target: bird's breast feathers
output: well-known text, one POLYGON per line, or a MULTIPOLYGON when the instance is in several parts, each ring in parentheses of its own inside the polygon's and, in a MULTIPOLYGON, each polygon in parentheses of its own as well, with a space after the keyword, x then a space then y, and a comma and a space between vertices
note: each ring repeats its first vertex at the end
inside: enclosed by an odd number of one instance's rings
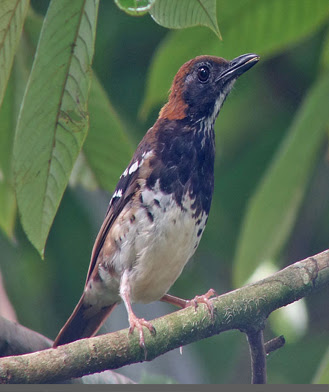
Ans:
MULTIPOLYGON (((178 205, 173 194, 164 194, 160 189, 158 180, 153 189, 144 188, 140 193, 143 200, 143 208, 137 210, 134 221, 130 228, 130 232, 127 236, 125 245, 133 254, 125 260, 131 260, 132 264, 128 267, 132 302, 150 302, 161 298, 169 289, 180 274, 183 268, 197 247, 205 225, 207 217, 205 213, 201 213, 197 220, 194 216, 190 207, 191 201, 188 197, 183 200, 183 208, 178 205)), ((118 262, 119 269, 123 260, 115 259, 114 263, 118 262)))

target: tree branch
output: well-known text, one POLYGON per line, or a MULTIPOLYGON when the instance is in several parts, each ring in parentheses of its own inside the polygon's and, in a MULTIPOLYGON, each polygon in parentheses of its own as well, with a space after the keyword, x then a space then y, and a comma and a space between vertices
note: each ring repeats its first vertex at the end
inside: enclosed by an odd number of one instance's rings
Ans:
MULTIPOLYGON (((17 322, 8 320, 0 316, 0 357, 29 353, 49 348, 53 346, 53 341, 42 335, 17 323, 17 322)), ((100 373, 102 374, 94 374, 80 378, 71 379, 64 382, 66 383, 108 384, 135 384, 132 380, 125 376, 110 370, 100 373)))
POLYGON ((21 325, 16 322, 11 321, 4 318, 0 316, 0 329, 1 333, 0 338, 0 357, 14 355, 24 354, 46 349, 52 347, 52 341, 44 336, 21 325))
MULTIPOLYGON (((228 293, 211 300, 214 305, 214 318, 210 317, 209 312, 206 306, 200 305, 196 311, 192 307, 181 310, 152 321, 157 332, 155 336, 145 333, 145 340, 149 361, 162 354, 176 348, 231 329, 238 329, 244 332, 263 329, 265 321, 271 312, 310 294, 316 290, 328 285, 329 281, 329 250, 296 263, 282 270, 263 280, 228 293)), ((138 334, 128 335, 128 328, 117 332, 92 338, 82 340, 57 348, 19 356, 8 357, 0 359, 0 382, 7 383, 51 383, 109 369, 115 369, 130 364, 144 361, 144 352, 140 348, 138 334)))
POLYGON ((263 330, 262 330, 250 331, 247 333, 247 337, 249 345, 250 350, 252 373, 252 384, 266 384, 266 355, 264 343, 263 330))

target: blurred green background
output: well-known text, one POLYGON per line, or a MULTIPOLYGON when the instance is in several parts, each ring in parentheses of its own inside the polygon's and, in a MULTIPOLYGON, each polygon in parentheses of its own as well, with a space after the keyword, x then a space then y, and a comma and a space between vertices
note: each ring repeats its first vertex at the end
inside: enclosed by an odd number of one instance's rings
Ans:
MULTIPOLYGON (((178 59, 186 55, 186 60, 197 54, 207 54, 208 42, 196 37, 212 37, 215 54, 232 53, 232 57, 258 49, 257 37, 262 35, 264 51, 257 52, 262 60, 237 82, 216 123, 216 142, 217 148, 215 193, 207 228, 197 252, 171 290, 172 294, 187 298, 206 292, 211 286, 220 294, 233 289, 241 266, 237 259, 237 250, 250 201, 286 139, 297 112, 312 85, 327 71, 326 60, 329 56, 329 9, 312 27, 289 42, 266 51, 266 40, 272 41, 265 21, 262 30, 258 31, 251 18, 246 26, 235 25, 234 7, 240 7, 241 12, 251 9, 258 1, 217 1, 218 19, 223 41, 219 41, 215 34, 203 26, 174 32, 157 25, 150 16, 132 17, 119 10, 112 0, 100 1, 94 63, 94 69, 124 125, 125 130, 134 147, 155 120, 162 103, 160 98, 145 104, 150 71, 169 45, 176 50, 178 59), (237 49, 226 47, 226 36, 229 41, 230 27, 238 31, 237 49), (246 32, 256 40, 253 46, 244 45, 246 32)), ((111 194, 103 190, 88 191, 81 186, 67 188, 50 233, 43 262, 28 241, 17 220, 13 242, 0 232, 1 267, 6 289, 16 311, 20 323, 51 338, 55 337, 79 299, 84 283, 94 239, 102 222, 111 194)), ((244 335, 237 331, 231 331, 183 348, 183 355, 176 350, 149 363, 134 365, 118 370, 138 382, 220 383, 248 383, 250 379, 250 368, 247 343, 244 335)), ((329 344, 328 289, 309 297, 288 319, 283 313, 274 316, 264 332, 267 339, 282 333, 287 337, 286 345, 268 358, 268 382, 273 383, 311 383, 329 344)), ((300 203, 289 230, 275 256, 258 262, 268 261, 274 270, 328 248, 329 240, 329 170, 327 142, 324 136, 312 159, 312 169, 300 191, 300 203)), ((149 319, 176 310, 166 304, 156 303, 135 307, 137 314, 149 319)), ((102 331, 128 327, 127 314, 121 305, 112 315, 102 331)), ((165 82, 177 71, 175 53, 172 48, 171 57, 162 63, 165 82)), ((279 18, 285 27, 290 24, 302 30, 305 24, 288 18, 294 12, 287 11, 287 19, 283 13, 279 18)), ((32 5, 37 12, 45 14, 48 2, 44 0, 33 0, 32 5)), ((284 189, 277 188, 272 200, 277 200, 284 189)), ((327 105, 329 110, 329 91, 327 105)))

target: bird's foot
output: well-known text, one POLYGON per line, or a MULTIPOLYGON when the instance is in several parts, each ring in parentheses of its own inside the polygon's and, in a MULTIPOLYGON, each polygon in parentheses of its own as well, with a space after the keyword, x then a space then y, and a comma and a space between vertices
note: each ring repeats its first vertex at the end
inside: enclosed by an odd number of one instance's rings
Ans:
POLYGON ((212 319, 213 317, 214 311, 214 307, 211 301, 210 302, 210 297, 217 296, 217 294, 214 289, 209 289, 208 292, 203 295, 193 297, 195 298, 191 300, 186 300, 169 294, 165 294, 161 299, 161 301, 169 303, 182 308, 185 308, 189 306, 193 306, 196 311, 198 304, 202 303, 206 304, 207 307, 211 316, 212 319))
POLYGON ((153 325, 148 321, 143 318, 138 318, 135 314, 131 312, 129 316, 129 322, 130 326, 129 330, 129 334, 132 334, 135 328, 138 330, 139 334, 139 343, 140 347, 144 350, 145 358, 145 360, 147 356, 147 352, 145 344, 144 334, 143 327, 145 327, 149 330, 152 335, 155 335, 156 331, 153 325))
POLYGON ((189 306, 193 306, 196 311, 198 304, 203 303, 206 305, 210 314, 212 319, 213 319, 214 311, 214 306, 212 302, 210 301, 210 297, 217 296, 217 294, 214 289, 209 289, 208 292, 203 295, 199 295, 195 296, 192 300, 186 301, 186 303, 185 307, 189 306))

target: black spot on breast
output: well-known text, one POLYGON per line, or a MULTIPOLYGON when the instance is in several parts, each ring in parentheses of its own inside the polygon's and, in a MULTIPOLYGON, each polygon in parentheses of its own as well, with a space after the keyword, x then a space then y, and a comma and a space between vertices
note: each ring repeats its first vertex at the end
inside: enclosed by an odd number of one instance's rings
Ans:
POLYGON ((133 223, 136 219, 135 215, 133 214, 130 218, 130 222, 133 223))
POLYGON ((149 206, 145 205, 143 205, 143 207, 145 210, 148 218, 151 223, 154 222, 154 216, 151 212, 149 208, 149 206))
POLYGON ((152 213, 149 211, 147 211, 147 215, 151 223, 152 222, 154 221, 154 217, 152 213))
POLYGON ((197 233, 197 237, 200 237, 203 231, 202 229, 199 229, 197 233))

